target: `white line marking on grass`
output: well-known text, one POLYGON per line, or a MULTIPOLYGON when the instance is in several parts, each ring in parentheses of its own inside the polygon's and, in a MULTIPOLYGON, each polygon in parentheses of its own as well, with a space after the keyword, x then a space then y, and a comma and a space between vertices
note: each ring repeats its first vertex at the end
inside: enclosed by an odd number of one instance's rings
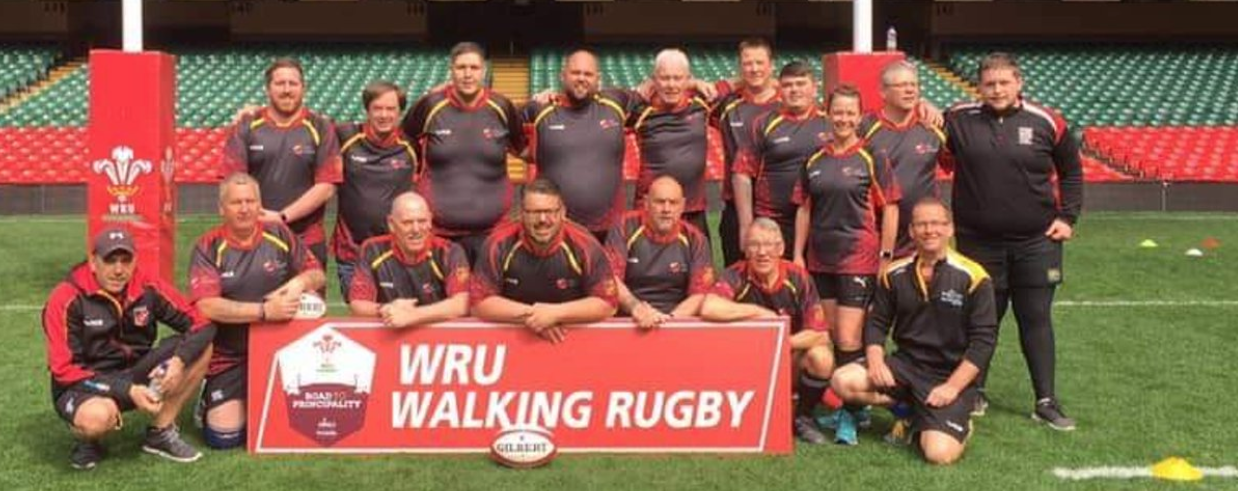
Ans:
POLYGON ((1205 214, 1175 213, 1155 213, 1128 215, 1122 214, 1109 214, 1085 216, 1080 220, 1085 222, 1090 221, 1229 221, 1238 220, 1238 214, 1228 213, 1205 214))
MULTIPOLYGON (((1079 468, 1075 469, 1065 468, 1055 468, 1051 471, 1056 477, 1069 480, 1150 478, 1154 477, 1152 466, 1138 467, 1107 467, 1079 468)), ((1238 468, 1230 466, 1212 468, 1208 467, 1195 467, 1206 477, 1229 478, 1238 478, 1238 468)))

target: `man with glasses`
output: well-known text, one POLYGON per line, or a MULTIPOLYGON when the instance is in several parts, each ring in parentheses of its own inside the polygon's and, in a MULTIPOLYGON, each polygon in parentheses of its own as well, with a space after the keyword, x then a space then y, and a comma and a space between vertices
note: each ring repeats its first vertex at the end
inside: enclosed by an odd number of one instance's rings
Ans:
POLYGON ((597 322, 614 315, 617 304, 617 288, 608 257, 601 245, 587 230, 566 220, 566 212, 559 189, 549 180, 538 178, 523 188, 518 222, 504 224, 496 228, 484 244, 474 269, 469 294, 473 315, 486 321, 521 324, 552 343, 565 341, 567 325, 597 322))
POLYGON ((799 369, 797 393, 799 397, 793 429, 800 439, 813 444, 822 444, 828 441, 815 422, 813 412, 825 393, 834 364, 830 339, 825 319, 813 281, 805 269, 783 258, 785 244, 778 224, 769 218, 755 218, 746 234, 745 253, 747 259, 729 267, 711 292, 706 296, 701 308, 701 317, 709 321, 726 322, 759 318, 789 317, 791 322, 791 346, 796 358, 794 366, 799 369))

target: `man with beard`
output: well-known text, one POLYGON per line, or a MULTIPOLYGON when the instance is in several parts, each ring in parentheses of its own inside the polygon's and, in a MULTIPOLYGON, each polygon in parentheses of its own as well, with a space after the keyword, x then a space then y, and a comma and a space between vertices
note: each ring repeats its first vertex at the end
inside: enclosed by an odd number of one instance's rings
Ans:
POLYGON ((553 344, 565 341, 567 325, 591 323, 605 319, 616 313, 617 289, 607 253, 588 231, 566 220, 563 201, 557 187, 547 179, 537 179, 523 187, 519 222, 501 225, 487 240, 475 266, 469 293, 473 315, 486 321, 521 324, 553 344))
POLYGON ((366 121, 362 124, 343 124, 338 127, 342 158, 344 163, 344 180, 339 190, 337 222, 332 239, 342 295, 347 302, 351 300, 349 293, 360 245, 370 238, 386 234, 390 218, 386 213, 396 196, 411 190, 418 173, 418 160, 416 152, 399 128, 400 115, 405 108, 406 96, 399 87, 387 81, 377 81, 367 85, 362 94, 362 101, 366 111, 366 121))
POLYGON ((740 42, 738 49, 739 73, 742 84, 737 90, 730 90, 730 81, 719 82, 721 96, 715 104, 711 120, 722 136, 724 159, 724 168, 722 197, 724 205, 719 226, 719 235, 725 264, 729 265, 741 259, 743 254, 739 231, 743 229, 740 224, 735 196, 742 193, 747 197, 747 203, 751 203, 752 189, 736 189, 733 175, 736 159, 751 148, 754 131, 751 123, 758 116, 777 109, 781 101, 778 84, 771 76, 773 57, 772 47, 766 40, 759 38, 749 38, 740 42))
POLYGON ((894 257, 903 257, 915 251, 909 234, 912 207, 922 199, 939 196, 936 179, 938 153, 945 143, 945 133, 936 125, 922 125, 920 84, 915 66, 905 61, 897 61, 885 67, 881 74, 883 107, 865 117, 861 122, 860 133, 874 151, 885 156, 890 162, 902 194, 899 204, 899 222, 894 257))
POLYGON ((222 168, 229 172, 247 172, 256 178, 264 193, 260 219, 265 224, 287 224, 314 255, 319 264, 325 264, 327 253, 323 221, 326 203, 334 196, 337 184, 343 181, 338 139, 334 127, 328 119, 311 111, 304 106, 304 72, 300 63, 292 58, 279 58, 265 70, 266 92, 270 103, 255 114, 244 114, 231 130, 224 149, 222 168))
POLYGON ((357 271, 350 286, 349 305, 353 315, 364 317, 381 317, 387 326, 398 328, 423 325, 461 317, 467 314, 469 267, 462 248, 457 244, 435 236, 432 231, 430 209, 424 198, 412 191, 399 195, 393 202, 386 222, 391 233, 370 238, 361 246, 357 271))
POLYGON ((729 267, 702 303, 701 318, 712 321, 723 322, 760 318, 790 317, 790 343, 795 359, 793 366, 799 372, 797 392, 799 396, 793 430, 798 438, 812 444, 821 444, 828 441, 813 419, 813 412, 825 393, 834 364, 827 324, 812 279, 804 268, 782 258, 785 246, 777 223, 767 218, 757 218, 744 234, 746 259, 729 267))
POLYGON ((431 203, 435 233, 461 244, 471 262, 477 259, 482 243, 495 226, 505 217, 511 205, 512 187, 507 175, 507 153, 519 154, 525 145, 519 113, 507 98, 486 88, 486 61, 483 49, 475 43, 461 42, 450 51, 450 83, 445 89, 431 92, 418 101, 402 122, 403 133, 418 143, 425 171, 418 183, 418 192, 431 203))
POLYGON ((620 305, 642 329, 655 327, 672 317, 696 317, 704 295, 713 285, 715 277, 707 239, 696 227, 681 220, 684 206, 683 188, 671 177, 664 176, 653 181, 645 200, 643 210, 630 212, 608 237, 607 247, 612 256, 616 276, 620 281, 618 285, 620 305))
POLYGON ((530 177, 540 176, 551 181, 562 190, 568 218, 588 229, 600 241, 605 241, 606 233, 619 222, 626 207, 622 173, 625 149, 624 127, 635 99, 630 92, 619 90, 599 90, 600 75, 596 55, 586 50, 576 50, 567 57, 560 75, 562 91, 553 101, 538 102, 539 96, 524 107, 523 116, 530 134, 529 153, 534 166, 530 166, 530 177))
POLYGON ((247 331, 252 323, 289 321, 297 312, 302 293, 321 289, 326 281, 321 266, 296 235, 281 223, 262 222, 259 218, 262 214, 260 187, 253 177, 243 173, 230 174, 220 185, 219 208, 223 223, 199 238, 190 258, 189 281, 192 300, 200 312, 215 323, 218 329, 202 395, 204 440, 211 448, 226 449, 242 446, 246 440, 247 350, 247 331))
MULTIPOLYGON (((737 191, 735 199, 740 230, 745 230, 755 217, 768 217, 779 224, 785 244, 793 244, 797 208, 796 195, 802 191, 799 187, 801 171, 809 158, 827 142, 831 134, 831 122, 817 104, 817 84, 810 65, 800 62, 792 62, 783 67, 779 75, 780 108, 752 119, 751 145, 741 151, 734 168, 733 180, 737 191)), ((792 259, 789 247, 783 258, 792 259)))

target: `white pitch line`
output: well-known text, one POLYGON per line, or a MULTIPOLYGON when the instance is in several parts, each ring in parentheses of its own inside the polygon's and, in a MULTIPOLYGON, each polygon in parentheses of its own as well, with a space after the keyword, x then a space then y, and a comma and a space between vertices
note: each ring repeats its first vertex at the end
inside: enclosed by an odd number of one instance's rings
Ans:
MULTIPOLYGON (((1098 467, 1073 469, 1067 468, 1055 468, 1051 471, 1056 477, 1069 480, 1107 479, 1121 479, 1150 478, 1155 477, 1151 466, 1143 467, 1098 467)), ((1197 467, 1205 477, 1230 478, 1238 478, 1238 468, 1230 466, 1222 467, 1197 467)))

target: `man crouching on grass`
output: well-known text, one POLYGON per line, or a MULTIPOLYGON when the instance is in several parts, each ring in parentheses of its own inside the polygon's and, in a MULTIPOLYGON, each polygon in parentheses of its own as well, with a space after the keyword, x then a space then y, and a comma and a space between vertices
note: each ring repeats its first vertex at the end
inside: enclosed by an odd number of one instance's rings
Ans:
POLYGON ((136 267, 136 251, 131 233, 121 227, 103 230, 94 240, 90 260, 75 267, 53 290, 43 312, 43 327, 46 336, 48 363, 52 378, 52 397, 57 414, 68 423, 77 440, 69 460, 75 469, 88 470, 97 466, 105 451, 100 439, 123 426, 122 413, 136 408, 153 416, 145 434, 144 451, 178 462, 193 462, 201 457, 201 453, 181 439, 175 420, 185 402, 195 393, 205 374, 215 327, 195 310, 171 284, 145 275, 136 267), (163 323, 180 332, 156 343, 157 323, 163 323))
POLYGON ((981 266, 948 247, 955 230, 948 208, 937 198, 924 198, 913 207, 909 233, 916 249, 912 256, 892 262, 879 274, 877 289, 864 332, 868 367, 858 363, 839 368, 834 374, 833 389, 849 404, 895 405, 896 417, 901 409, 910 409, 910 418, 897 420, 887 442, 910 443, 914 435, 919 434, 919 447, 928 463, 948 465, 960 459, 971 430, 970 414, 977 394, 974 382, 981 371, 987 368, 995 347, 997 325, 992 281, 981 266), (891 337, 898 350, 887 356, 884 349, 887 336, 891 337))

